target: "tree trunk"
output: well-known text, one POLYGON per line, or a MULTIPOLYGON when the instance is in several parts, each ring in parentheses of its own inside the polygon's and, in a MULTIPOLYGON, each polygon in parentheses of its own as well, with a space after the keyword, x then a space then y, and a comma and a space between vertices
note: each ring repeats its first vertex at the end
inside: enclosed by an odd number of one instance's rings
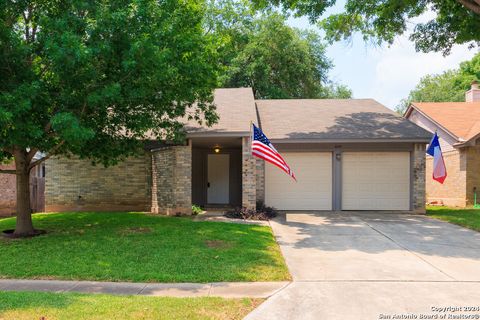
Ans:
POLYGON ((16 191, 17 195, 16 204, 16 226, 14 234, 21 237, 34 235, 35 231, 33 227, 31 212, 30 195, 30 174, 29 163, 26 150, 15 151, 14 155, 16 168, 16 191))

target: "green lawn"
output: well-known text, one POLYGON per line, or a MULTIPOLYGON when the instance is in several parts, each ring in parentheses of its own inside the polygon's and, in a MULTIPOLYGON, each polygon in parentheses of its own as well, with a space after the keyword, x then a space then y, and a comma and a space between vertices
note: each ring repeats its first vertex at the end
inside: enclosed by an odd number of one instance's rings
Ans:
POLYGON ((461 209, 457 208, 435 207, 427 207, 427 215, 432 217, 465 227, 478 231, 480 231, 480 209, 461 209))
POLYGON ((102 319, 216 319, 241 319, 258 305, 263 300, 259 299, 226 299, 209 297, 205 298, 177 298, 133 296, 92 295, 73 293, 18 292, 0 292, 0 320, 43 319, 47 320, 60 319, 83 319, 87 320, 102 319))
MULTIPOLYGON (((222 281, 273 281, 290 279, 289 273, 269 227, 215 222, 195 222, 188 218, 154 216, 141 213, 95 213, 59 213, 34 215, 34 224, 36 228, 48 230, 48 234, 28 239, 17 239, 13 240, 0 238, 0 278, 69 279, 115 281, 152 282, 199 282, 222 281)), ((0 220, 0 230, 14 228, 14 218, 0 220)))

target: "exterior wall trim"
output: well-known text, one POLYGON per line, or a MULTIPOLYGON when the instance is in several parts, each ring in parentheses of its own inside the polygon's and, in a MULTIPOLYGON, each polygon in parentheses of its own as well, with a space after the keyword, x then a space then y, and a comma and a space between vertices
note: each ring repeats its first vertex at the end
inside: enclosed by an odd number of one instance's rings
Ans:
POLYGON ((330 143, 334 144, 347 143, 369 143, 373 144, 380 143, 426 143, 430 142, 431 138, 424 138, 406 139, 402 138, 396 139, 381 139, 383 138, 375 139, 291 139, 285 138, 287 139, 269 139, 273 143, 283 144, 302 143, 317 143, 326 144, 330 143))
POLYGON ((342 209, 342 163, 341 159, 342 155, 342 151, 340 147, 336 147, 332 153, 332 168, 333 172, 332 175, 332 194, 333 198, 332 209, 335 211, 341 211, 342 209))
POLYGON ((229 132, 195 132, 187 133, 186 136, 188 138, 209 138, 228 137, 243 137, 250 136, 252 132, 248 131, 243 131, 235 132, 231 131, 229 132))

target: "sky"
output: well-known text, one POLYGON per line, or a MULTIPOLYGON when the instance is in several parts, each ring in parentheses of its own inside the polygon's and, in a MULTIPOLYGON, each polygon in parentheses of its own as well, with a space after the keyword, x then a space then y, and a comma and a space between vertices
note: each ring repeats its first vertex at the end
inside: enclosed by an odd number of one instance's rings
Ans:
MULTIPOLYGON (((402 98, 406 98, 422 77, 428 74, 437 74, 449 69, 457 68, 459 63, 471 59, 479 49, 468 49, 466 45, 459 45, 453 48, 451 54, 445 57, 440 53, 432 52, 428 53, 416 52, 413 43, 408 40, 408 34, 397 37, 392 46, 374 47, 364 42, 359 35, 347 42, 337 42, 327 48, 327 55, 332 61, 334 66, 330 72, 330 79, 348 86, 353 92, 354 98, 373 98, 393 110, 400 102, 402 98)), ((308 18, 291 18, 287 21, 291 26, 304 29, 316 27, 309 24, 308 18)), ((429 21, 434 15, 431 11, 413 21, 412 25, 418 21, 429 21)), ((326 14, 338 12, 344 4, 340 3, 335 7, 329 10, 326 14)))

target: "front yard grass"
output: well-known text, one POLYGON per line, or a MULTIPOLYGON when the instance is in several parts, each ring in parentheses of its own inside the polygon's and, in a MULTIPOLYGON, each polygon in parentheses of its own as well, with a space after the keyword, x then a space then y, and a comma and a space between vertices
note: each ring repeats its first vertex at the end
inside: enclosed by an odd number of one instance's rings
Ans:
POLYGON ((438 207, 427 207, 427 215, 435 218, 455 224, 478 231, 480 231, 480 209, 462 209, 458 208, 438 207))
MULTIPOLYGON (((0 278, 65 279, 111 281, 154 282, 199 282, 234 281, 277 281, 290 279, 289 273, 270 228, 263 226, 215 222, 196 222, 188 218, 155 216, 142 213, 91 212, 87 213, 62 213, 36 214, 33 216, 35 228, 48 230, 48 234, 28 239, 10 239, 0 238, 0 278)), ((0 220, 0 230, 13 228, 15 223, 14 218, 0 220)))
POLYGON ((93 295, 74 293, 19 292, 0 292, 0 319, 24 320, 37 319, 73 319, 98 320, 109 319, 221 319, 241 319, 257 306, 263 299, 226 299, 209 297, 201 298, 179 298, 132 296, 93 295))

